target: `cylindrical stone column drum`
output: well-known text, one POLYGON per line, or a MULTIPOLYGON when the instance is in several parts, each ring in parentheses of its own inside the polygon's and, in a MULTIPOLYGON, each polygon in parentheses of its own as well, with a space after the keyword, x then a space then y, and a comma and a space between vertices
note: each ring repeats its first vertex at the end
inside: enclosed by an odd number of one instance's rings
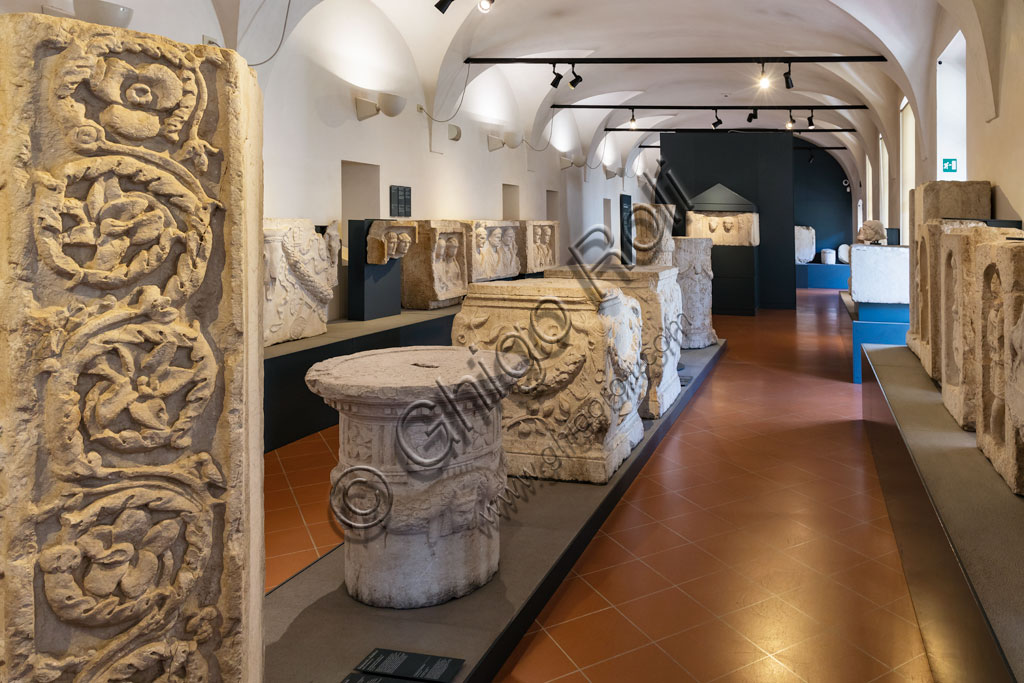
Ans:
POLYGON ((519 356, 498 356, 493 352, 447 347, 415 347, 373 351, 333 359, 313 366, 306 376, 308 386, 339 412, 339 463, 332 473, 331 507, 346 529, 345 556, 345 584, 354 599, 373 606, 403 609, 426 607, 460 597, 487 583, 497 573, 499 561, 498 498, 506 486, 507 470, 501 442, 502 399, 510 389, 519 356))

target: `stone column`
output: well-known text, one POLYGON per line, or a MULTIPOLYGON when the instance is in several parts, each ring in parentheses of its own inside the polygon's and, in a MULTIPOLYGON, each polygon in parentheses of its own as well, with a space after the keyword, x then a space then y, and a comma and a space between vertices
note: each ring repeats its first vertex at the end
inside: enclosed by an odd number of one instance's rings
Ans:
POLYGON ((1019 236, 1020 230, 1001 228, 992 228, 978 221, 950 230, 940 237, 938 285, 940 290, 939 319, 941 347, 937 355, 941 366, 943 404, 963 429, 975 430, 980 380, 977 375, 977 335, 980 324, 980 306, 976 302, 982 301, 982 273, 977 266, 977 250, 981 244, 1003 241, 1004 237, 1019 236))
POLYGON ((518 356, 498 360, 495 353, 448 347, 415 347, 372 351, 333 359, 313 366, 306 376, 308 386, 340 413, 339 463, 332 473, 332 508, 346 528, 345 559, 345 585, 352 598, 373 606, 403 609, 426 607, 460 597, 487 583, 497 573, 499 560, 498 497, 504 493, 507 478, 501 438, 502 402, 513 380, 505 370, 517 372, 518 356))
POLYGON ((717 344, 719 340, 712 324, 712 290, 713 276, 711 255, 713 244, 711 238, 687 237, 675 237, 674 264, 678 271, 678 282, 682 298, 681 335, 681 349, 696 349, 705 348, 717 344))
POLYGON ((36 14, 0 16, 0 226, 0 575, 2 579, 0 681, 260 681, 262 674, 263 529, 262 520, 261 102, 255 78, 239 55, 216 47, 179 45, 159 37, 36 14))
MULTIPOLYGON (((599 278, 601 288, 617 288, 640 304, 642 315, 642 353, 646 368, 648 388, 639 405, 640 416, 647 419, 657 419, 669 410, 682 391, 677 368, 680 357, 682 298, 678 282, 678 270, 672 266, 638 266, 631 268, 619 266, 605 266, 592 272, 593 277, 599 278)), ((587 272, 575 265, 546 270, 546 277, 576 279, 586 284, 587 272)))
POLYGON ((991 242, 978 246, 975 270, 981 277, 980 297, 970 305, 977 307, 976 318, 979 322, 976 339, 975 376, 980 379, 976 420, 977 444, 1015 494, 1024 494, 1024 381, 1024 295, 1019 288, 1019 283, 1024 282, 1024 242, 991 242))
POLYGON ((672 266, 675 245, 672 234, 677 209, 676 205, 652 204, 633 204, 633 215, 635 226, 634 248, 637 265, 653 265, 672 266))
POLYGON ((637 407, 648 389, 642 356, 641 312, 639 303, 614 288, 600 294, 574 280, 537 279, 500 283, 471 284, 461 312, 456 316, 452 332, 454 345, 513 353, 529 358, 529 368, 516 384, 503 406, 503 441, 511 475, 547 479, 606 483, 644 435, 637 407))

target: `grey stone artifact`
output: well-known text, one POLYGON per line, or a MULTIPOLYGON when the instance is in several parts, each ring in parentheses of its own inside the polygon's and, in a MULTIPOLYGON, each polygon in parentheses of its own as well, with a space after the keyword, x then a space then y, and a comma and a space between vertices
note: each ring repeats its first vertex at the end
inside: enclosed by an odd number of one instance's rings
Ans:
POLYGON ((976 418, 977 444, 1013 492, 1019 495, 1024 494, 1024 294, 1019 289, 1019 283, 1024 282, 1024 244, 1017 242, 990 242, 978 246, 976 254, 976 269, 981 275, 980 299, 974 303, 978 308, 976 375, 980 380, 976 418))
POLYGON ((681 349, 696 349, 705 348, 718 343, 719 339, 712 325, 712 288, 713 276, 711 255, 713 243, 709 238, 684 237, 676 237, 673 257, 678 273, 678 281, 682 299, 681 329, 681 349))
POLYGON ((851 264, 851 245, 843 244, 838 247, 837 254, 837 258, 840 263, 847 264, 851 264))
POLYGON ((888 245, 888 238, 886 229, 884 225, 881 221, 873 220, 867 220, 858 231, 857 242, 861 244, 881 245, 883 246, 888 245))
POLYGON ((835 250, 831 249, 822 249, 820 255, 820 259, 822 264, 829 265, 834 265, 836 262, 837 255, 835 250))
POLYGON ((796 263, 810 263, 816 254, 816 233, 814 227, 804 226, 795 226, 795 255, 796 263))
POLYGON ((513 388, 503 407, 503 442, 511 475, 547 479, 606 483, 644 435, 638 409, 648 387, 642 354, 642 315, 639 303, 614 288, 600 293, 576 280, 544 279, 495 283, 471 284, 461 312, 456 317, 452 334, 454 345, 513 353, 529 359, 528 369, 513 388))
POLYGON ((521 273, 522 265, 518 246, 524 241, 522 237, 523 227, 519 222, 487 221, 463 221, 467 229, 467 233, 473 236, 471 248, 467 259, 469 274, 469 282, 480 282, 518 277, 521 273))
POLYGON ((403 259, 409 252, 416 239, 417 231, 417 223, 408 221, 375 221, 371 226, 367 236, 367 263, 374 265, 385 265, 394 259, 403 259))
POLYGON ((0 183, 0 298, 0 455, 0 600, 0 681, 259 681, 262 677, 263 530, 262 525, 262 284, 260 280, 262 213, 261 101, 254 73, 237 54, 217 47, 179 44, 156 36, 36 14, 0 15, 0 114, 4 181, 0 183))
POLYGON ((634 204, 633 213, 635 229, 634 248, 637 265, 673 266, 674 241, 672 232, 675 221, 677 207, 673 205, 659 204, 634 204))
POLYGON ((539 273, 557 265, 561 255, 561 229, 558 221, 520 221, 520 228, 516 233, 518 255, 521 261, 521 274, 539 273))
POLYGON ((976 344, 980 319, 980 303, 982 299, 982 271, 978 269, 976 258, 979 244, 1002 241, 1005 237, 1021 235, 1019 230, 989 227, 980 221, 949 230, 941 236, 939 265, 941 345, 939 356, 941 364, 943 403, 962 429, 975 430, 980 380, 976 344))
POLYGON ((688 211, 686 221, 687 236, 712 238, 714 245, 729 246, 760 246, 759 214, 754 213, 746 213, 711 211, 688 211))
POLYGON ((586 274, 579 266, 567 266, 548 270, 545 277, 574 279, 585 282, 588 277, 599 279, 601 289, 617 288, 640 303, 643 324, 642 333, 643 357, 647 371, 648 387, 639 407, 640 416, 647 419, 658 419, 670 408, 681 393, 681 385, 677 369, 680 357, 682 298, 678 283, 678 270, 673 266, 637 266, 629 268, 619 265, 605 265, 586 274))
POLYGON ((264 345, 269 346, 277 343, 321 335, 327 332, 328 307, 338 284, 338 262, 341 243, 337 232, 329 227, 323 236, 318 234, 312 221, 305 219, 265 219, 264 227, 264 345))
POLYGON ((458 221, 420 221, 417 225, 417 237, 403 262, 402 281, 402 307, 415 310, 430 310, 457 305, 467 293, 467 270, 466 263, 467 253, 465 225, 458 221))
POLYGON ((379 607, 410 609, 439 604, 466 595, 491 580, 499 567, 498 497, 506 487, 506 465, 502 450, 502 400, 514 380, 511 374, 524 373, 523 358, 454 347, 414 347, 371 351, 332 359, 313 366, 305 376, 309 388, 339 412, 339 462, 331 474, 331 507, 346 529, 345 556, 345 588, 359 602, 379 607))

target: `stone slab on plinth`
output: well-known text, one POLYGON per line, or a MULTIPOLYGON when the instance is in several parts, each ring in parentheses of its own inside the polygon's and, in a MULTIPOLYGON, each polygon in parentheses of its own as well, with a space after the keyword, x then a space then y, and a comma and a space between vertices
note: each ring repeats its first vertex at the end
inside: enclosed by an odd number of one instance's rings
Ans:
POLYGON ((970 305, 977 307, 978 331, 976 338, 975 377, 980 379, 976 428, 978 445, 1014 493, 1024 495, 1024 294, 1018 286, 1024 281, 1024 242, 989 242, 977 247, 975 269, 981 276, 980 299, 970 305))
POLYGON ((678 270, 673 266, 637 266, 630 268, 619 266, 603 266, 599 268, 568 266, 548 270, 545 277, 574 279, 587 285, 589 278, 594 278, 600 289, 617 288, 640 303, 643 322, 642 343, 649 387, 640 404, 639 411, 642 418, 649 419, 657 418, 670 408, 681 392, 681 385, 677 369, 680 356, 682 303, 682 298, 678 283, 678 270))
POLYGON ((712 324, 712 305, 713 285, 712 252, 713 242, 708 238, 684 237, 675 237, 674 264, 678 272, 678 282, 682 299, 681 331, 680 340, 681 349, 698 349, 717 344, 719 340, 712 324))
POLYGON ((713 211, 687 211, 686 228, 687 236, 711 238, 715 246, 760 246, 759 214, 747 212, 713 211))
POLYGON ((659 204, 633 204, 633 213, 635 236, 633 242, 636 264, 642 266, 649 265, 672 266, 674 246, 673 237, 673 228, 675 223, 677 207, 673 205, 659 204))
POLYGON ((501 360, 492 352, 449 347, 412 347, 371 351, 314 364, 305 377, 309 388, 339 412, 339 463, 332 472, 331 504, 337 518, 346 527, 345 558, 345 584, 350 596, 368 605, 401 609, 425 607, 461 597, 489 582, 499 568, 498 498, 506 486, 506 468, 502 452, 502 401, 513 380, 506 370, 515 370, 523 359, 509 356, 501 360))
POLYGON ((457 305, 467 293, 467 276, 466 261, 468 249, 464 224, 457 221, 422 221, 417 224, 417 238, 404 258, 402 266, 402 308, 416 310, 431 310, 457 305))
POLYGON ((541 273, 547 269, 558 265, 561 257, 562 238, 560 225, 558 221, 547 221, 529 220, 520 222, 521 229, 516 233, 519 257, 521 261, 521 274, 541 273))
POLYGON ((648 386, 642 358, 642 315, 639 303, 614 288, 601 295, 573 280, 535 279, 502 283, 472 284, 453 326, 453 344, 512 353, 529 358, 529 369, 513 388, 503 407, 503 445, 509 461, 509 475, 558 480, 606 483, 644 435, 638 408, 648 386))
POLYGON ((262 679, 263 514, 262 495, 262 141, 260 96, 255 75, 236 53, 212 46, 180 44, 152 35, 35 14, 0 16, 0 165, 5 170, 0 189, 0 455, 0 681, 258 681, 262 679))
POLYGON ((307 219, 265 219, 264 224, 264 345, 268 346, 287 341, 317 336, 327 332, 328 307, 333 298, 339 277, 338 261, 341 244, 339 235, 332 226, 322 235, 318 234, 312 221, 307 219))
POLYGON ((941 345, 939 356, 942 367, 942 396, 944 405, 961 427, 970 430, 975 428, 978 405, 979 384, 976 347, 982 296, 982 273, 976 266, 976 252, 980 244, 1002 241, 1005 237, 1020 236, 1020 230, 989 227, 980 221, 953 229, 941 236, 939 264, 941 345))
POLYGON ((851 266, 850 289, 853 300, 858 303, 887 304, 909 304, 910 291, 909 262, 909 248, 897 246, 881 246, 858 244, 851 247, 851 266))

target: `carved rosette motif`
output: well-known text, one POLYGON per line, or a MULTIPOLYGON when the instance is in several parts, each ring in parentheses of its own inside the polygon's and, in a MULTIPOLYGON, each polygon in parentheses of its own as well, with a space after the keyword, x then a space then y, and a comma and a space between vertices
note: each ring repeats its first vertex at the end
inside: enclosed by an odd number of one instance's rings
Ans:
POLYGON ((237 71, 218 73, 226 53, 74 22, 39 19, 31 27, 47 37, 38 43, 36 121, 25 129, 24 184, 31 194, 31 240, 41 271, 34 286, 26 289, 25 331, 41 407, 33 511, 22 532, 35 553, 36 594, 20 596, 34 603, 18 624, 25 636, 8 639, 4 665, 11 681, 217 681, 238 677, 236 665, 218 661, 218 651, 238 627, 237 615, 225 613, 221 574, 225 561, 226 454, 215 458, 210 430, 224 408, 225 380, 211 314, 199 312, 222 283, 207 276, 225 218, 220 196, 227 161, 212 141, 229 121, 228 95, 211 103, 211 90, 237 88, 237 71), (29 156, 26 148, 33 136, 64 148, 29 156))

